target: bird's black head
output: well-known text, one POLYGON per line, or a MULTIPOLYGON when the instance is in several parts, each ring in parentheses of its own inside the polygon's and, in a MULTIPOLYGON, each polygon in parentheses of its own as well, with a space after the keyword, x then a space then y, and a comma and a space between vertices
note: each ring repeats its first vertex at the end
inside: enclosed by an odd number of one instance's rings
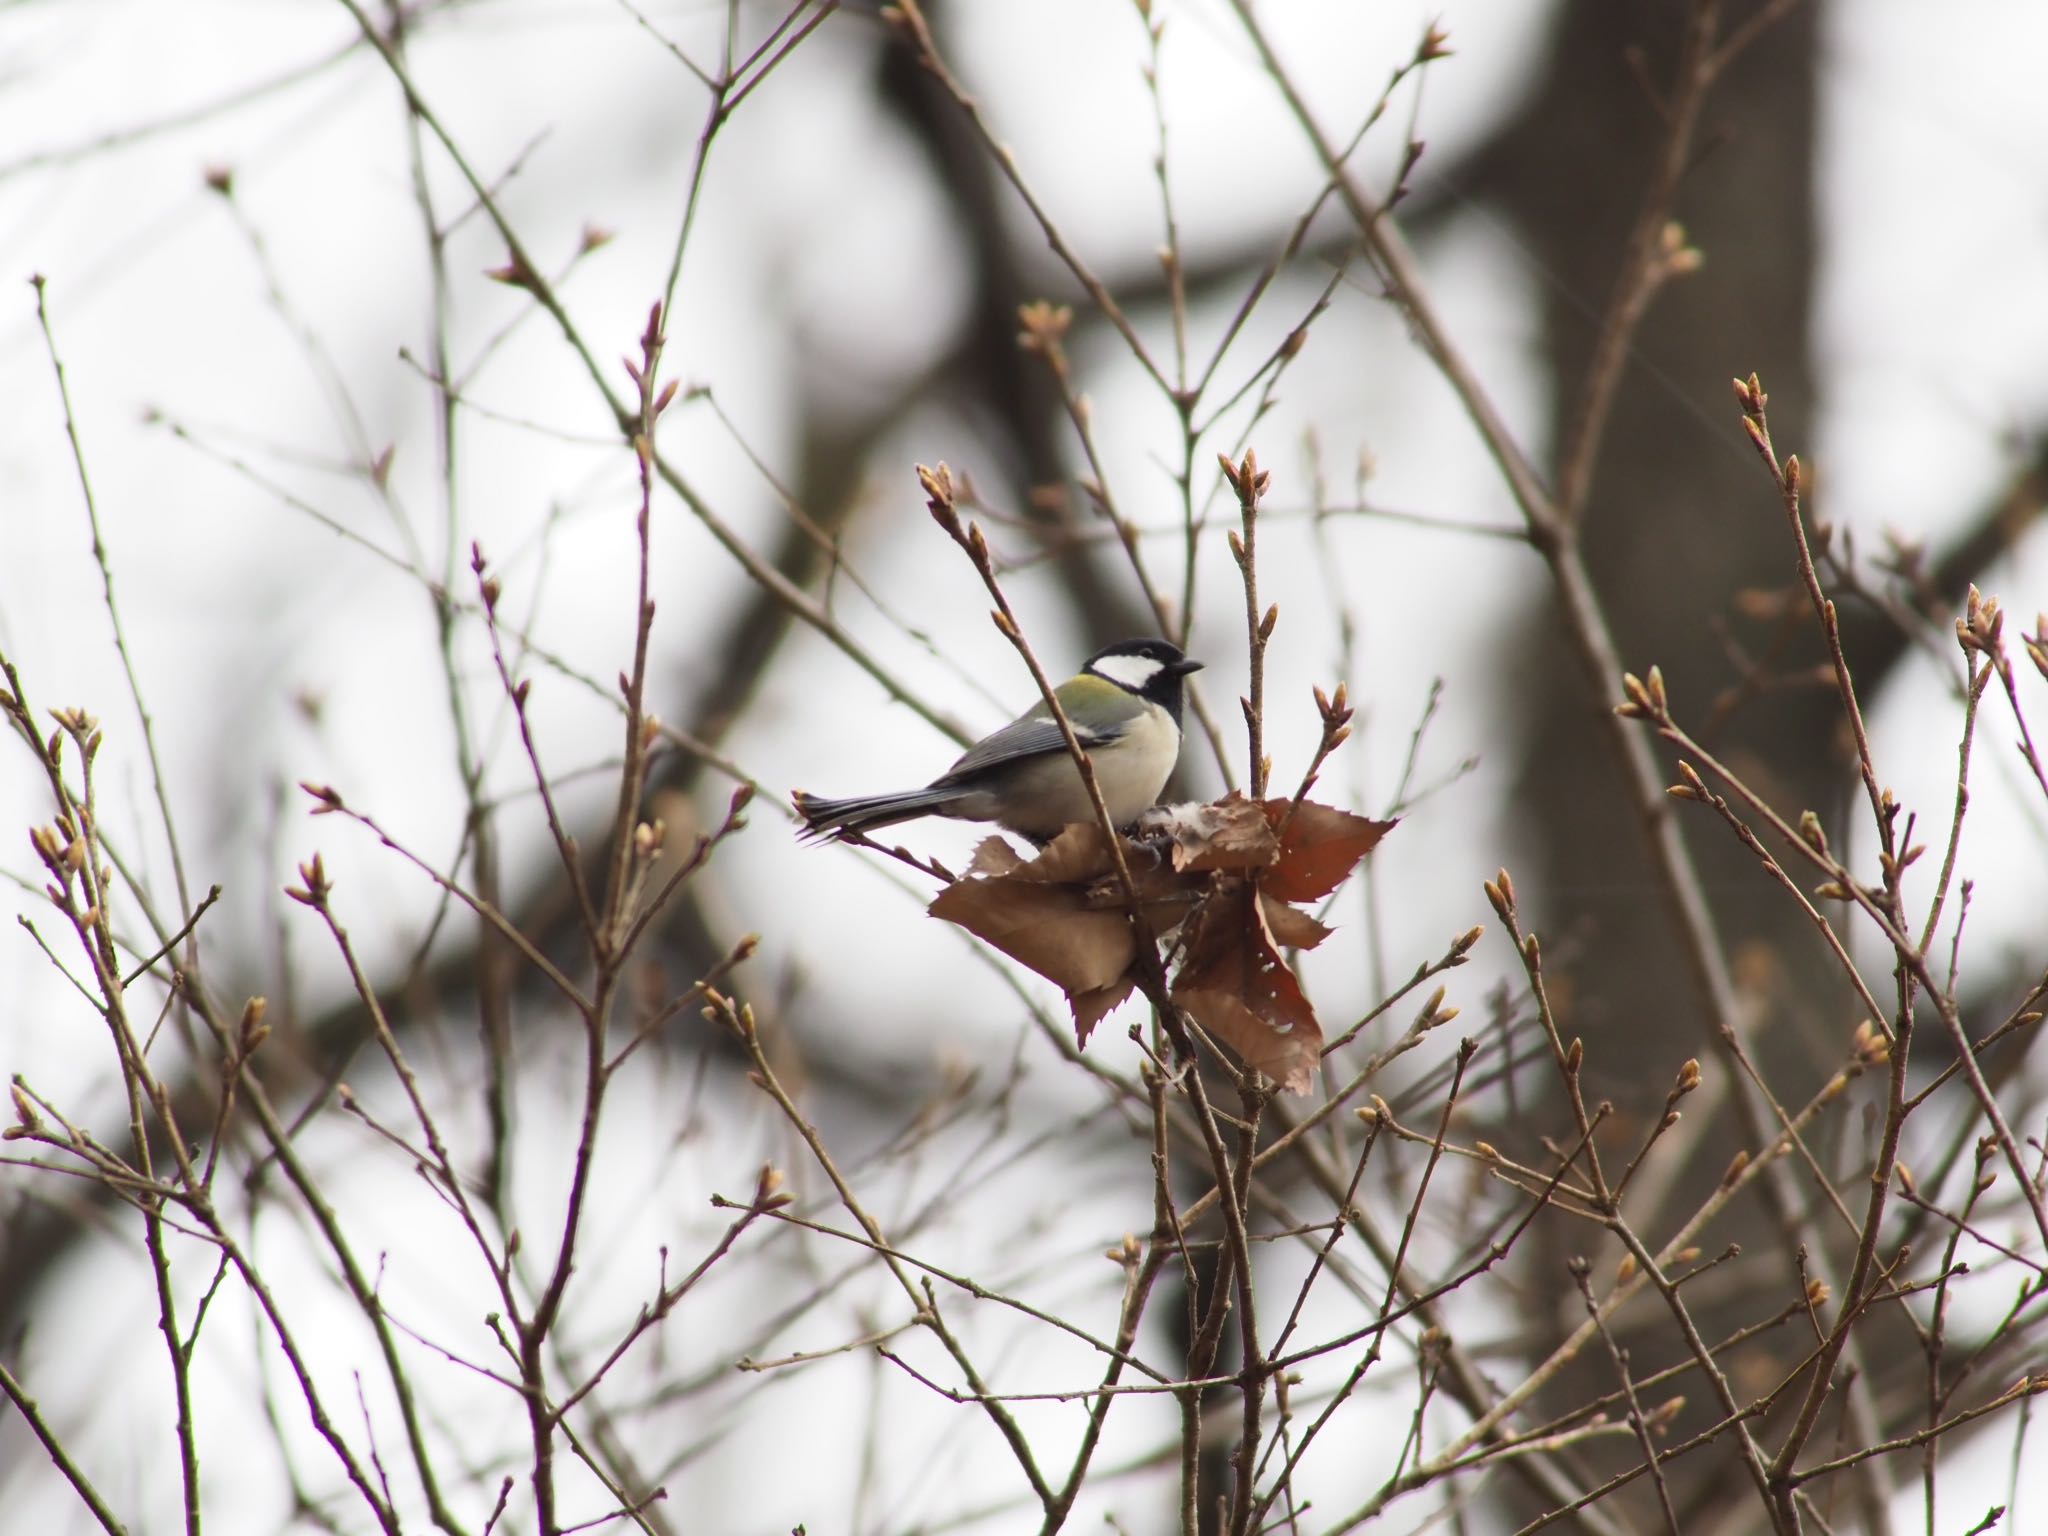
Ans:
POLYGON ((1082 669, 1166 709, 1178 726, 1181 720, 1184 696, 1183 682, 1186 675, 1202 668, 1202 663, 1186 656, 1179 648, 1160 638, 1129 640, 1105 648, 1089 658, 1082 669))

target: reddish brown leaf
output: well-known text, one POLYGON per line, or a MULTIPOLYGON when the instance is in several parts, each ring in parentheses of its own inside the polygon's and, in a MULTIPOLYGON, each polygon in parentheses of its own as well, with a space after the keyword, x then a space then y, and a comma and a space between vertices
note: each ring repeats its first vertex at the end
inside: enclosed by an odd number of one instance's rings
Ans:
POLYGON ((1276 1080, 1287 1092, 1310 1092, 1320 1062, 1322 1033, 1311 1006, 1275 946, 1271 933, 1248 882, 1222 876, 1194 919, 1194 926, 1171 996, 1207 1031, 1230 1046, 1246 1063, 1276 1080))
POLYGON ((1279 861, 1261 877, 1264 890, 1286 902, 1318 901, 1335 890, 1396 822, 1377 821, 1305 799, 1289 821, 1290 800, 1275 799, 1264 802, 1267 819, 1277 832, 1284 826, 1279 861))
POLYGON ((1262 910, 1274 942, 1282 948, 1311 949, 1322 943, 1334 930, 1297 908, 1276 899, 1262 891, 1262 910))

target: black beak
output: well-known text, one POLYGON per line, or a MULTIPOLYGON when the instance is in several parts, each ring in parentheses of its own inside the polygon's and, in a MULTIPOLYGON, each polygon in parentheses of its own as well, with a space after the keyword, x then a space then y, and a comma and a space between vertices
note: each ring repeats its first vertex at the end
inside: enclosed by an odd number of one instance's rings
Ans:
POLYGON ((1204 665, 1201 661, 1188 657, 1184 657, 1179 660, 1168 665, 1164 670, 1175 676, 1184 676, 1203 669, 1204 665))

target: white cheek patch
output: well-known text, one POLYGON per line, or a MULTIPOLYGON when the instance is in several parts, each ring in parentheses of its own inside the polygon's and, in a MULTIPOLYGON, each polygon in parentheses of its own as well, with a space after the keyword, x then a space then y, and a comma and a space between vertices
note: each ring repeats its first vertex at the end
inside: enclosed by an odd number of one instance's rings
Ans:
POLYGON ((1095 674, 1135 692, 1142 692, 1162 671, 1163 663, 1152 658, 1138 655, 1112 655, 1100 659, 1090 668, 1095 674))

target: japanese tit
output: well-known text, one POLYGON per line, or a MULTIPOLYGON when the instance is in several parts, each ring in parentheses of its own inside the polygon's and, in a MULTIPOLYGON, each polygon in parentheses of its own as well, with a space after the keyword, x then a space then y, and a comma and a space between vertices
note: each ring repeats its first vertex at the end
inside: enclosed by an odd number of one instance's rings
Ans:
MULTIPOLYGON (((1043 842, 1071 823, 1094 821, 1093 807, 1057 722, 1043 700, 1023 715, 978 742, 925 789, 829 800, 798 791, 795 796, 806 837, 823 838, 867 832, 926 814, 995 823, 1043 842)), ((1156 802, 1178 760, 1185 676, 1203 666, 1162 639, 1139 639, 1107 647, 1088 659, 1080 673, 1057 686, 1055 695, 1087 754, 1112 822, 1124 827, 1156 802)))

